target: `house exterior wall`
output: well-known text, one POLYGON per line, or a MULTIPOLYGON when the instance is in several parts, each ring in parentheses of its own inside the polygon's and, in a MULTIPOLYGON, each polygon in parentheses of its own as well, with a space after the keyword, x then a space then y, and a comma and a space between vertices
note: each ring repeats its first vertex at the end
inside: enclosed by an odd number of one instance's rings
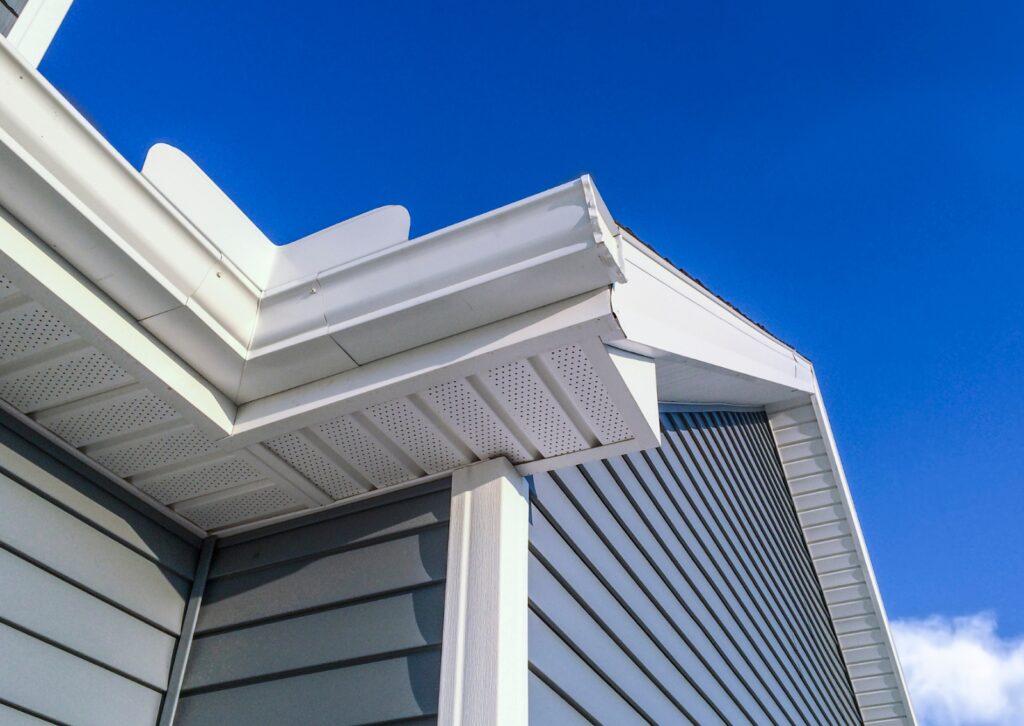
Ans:
POLYGON ((79 724, 153 724, 157 720, 197 560, 198 540, 137 503, 19 422, 0 415, 0 695, 0 723, 34 723, 33 714, 49 720, 79 724))
POLYGON ((0 35, 7 36, 27 3, 27 0, 4 0, 0 5, 0 35))
POLYGON ((451 482, 445 480, 377 497, 272 528, 223 540, 214 552, 183 685, 175 724, 347 724, 410 719, 419 724, 437 720, 451 482))
POLYGON ((766 417, 759 412, 676 410, 662 409, 662 445, 656 449, 536 476, 532 486, 529 576, 529 707, 531 723, 680 723, 860 723, 850 684, 785 481, 766 417))

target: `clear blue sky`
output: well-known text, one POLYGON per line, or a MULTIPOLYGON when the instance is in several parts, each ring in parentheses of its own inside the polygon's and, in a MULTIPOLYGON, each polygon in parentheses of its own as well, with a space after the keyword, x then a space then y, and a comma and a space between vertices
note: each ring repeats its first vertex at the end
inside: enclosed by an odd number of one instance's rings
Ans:
POLYGON ((78 0, 41 69, 137 167, 152 143, 166 140, 190 153, 272 239, 282 244, 373 207, 398 202, 411 210, 414 234, 421 234, 590 172, 618 220, 815 361, 891 617, 996 611, 1004 635, 1024 635, 1024 425, 1024 284, 1024 4, 916 2, 854 3, 631 3, 155 2, 78 0))

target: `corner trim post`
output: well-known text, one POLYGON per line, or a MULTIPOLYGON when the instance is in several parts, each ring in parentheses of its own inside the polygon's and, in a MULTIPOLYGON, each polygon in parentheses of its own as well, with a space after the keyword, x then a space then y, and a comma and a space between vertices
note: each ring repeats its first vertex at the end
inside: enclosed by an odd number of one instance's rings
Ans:
POLYGON ((527 647, 529 498, 527 482, 506 458, 476 463, 453 473, 438 724, 442 726, 465 726, 482 723, 517 726, 526 724, 528 675, 527 647))

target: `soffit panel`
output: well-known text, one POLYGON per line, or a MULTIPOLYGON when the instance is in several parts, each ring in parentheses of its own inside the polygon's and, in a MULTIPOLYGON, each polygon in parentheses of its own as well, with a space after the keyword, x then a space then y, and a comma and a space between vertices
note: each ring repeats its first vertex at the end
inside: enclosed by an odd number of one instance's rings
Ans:
POLYGON ((464 367, 442 382, 429 381, 400 395, 334 414, 328 409, 317 419, 296 419, 295 428, 269 431, 258 440, 215 437, 195 425, 158 388, 138 380, 77 334, 68 324, 20 291, 8 276, 0 275, 0 398, 79 451, 111 475, 124 481, 139 495, 164 506, 204 530, 225 530, 446 474, 477 461, 504 456, 517 465, 541 467, 550 459, 553 467, 571 456, 600 456, 608 447, 650 444, 640 410, 597 337, 515 357, 511 348, 504 360, 492 356, 475 371, 464 367))

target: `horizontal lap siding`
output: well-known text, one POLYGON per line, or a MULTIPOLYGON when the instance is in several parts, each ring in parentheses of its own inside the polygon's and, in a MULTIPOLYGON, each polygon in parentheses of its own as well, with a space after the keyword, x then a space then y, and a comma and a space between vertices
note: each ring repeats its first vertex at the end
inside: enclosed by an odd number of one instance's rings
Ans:
POLYGON ((427 723, 435 721, 439 686, 450 489, 445 481, 336 511, 315 521, 282 526, 267 534, 253 534, 226 540, 215 550, 186 673, 176 723, 190 726, 198 724, 359 724, 404 719, 427 723))
POLYGON ((866 570, 858 555, 850 520, 813 406, 808 404, 770 414, 770 425, 817 576, 825 595, 864 721, 892 726, 908 723, 903 693, 886 637, 884 624, 878 616, 866 578, 866 570))
POLYGON ((530 714, 532 722, 829 724, 858 723, 856 707, 791 501, 788 497, 763 414, 713 413, 664 414, 662 448, 535 476, 532 497, 530 549, 530 714))
POLYGON ((48 720, 81 724, 155 724, 167 681, 196 562, 198 543, 193 537, 159 521, 160 515, 135 507, 101 482, 100 478, 13 419, 0 422, 0 613, 0 722, 29 723, 48 720))

